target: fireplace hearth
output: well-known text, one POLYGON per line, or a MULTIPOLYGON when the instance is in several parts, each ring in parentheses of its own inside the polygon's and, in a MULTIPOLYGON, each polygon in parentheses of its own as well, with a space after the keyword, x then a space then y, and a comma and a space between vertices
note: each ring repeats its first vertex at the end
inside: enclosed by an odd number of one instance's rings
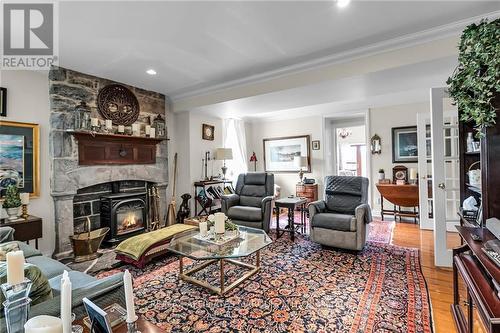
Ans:
POLYGON ((100 199, 100 215, 101 225, 109 227, 110 230, 105 241, 112 244, 117 243, 127 238, 141 233, 145 231, 147 227, 147 191, 139 192, 117 193, 102 196, 100 199))

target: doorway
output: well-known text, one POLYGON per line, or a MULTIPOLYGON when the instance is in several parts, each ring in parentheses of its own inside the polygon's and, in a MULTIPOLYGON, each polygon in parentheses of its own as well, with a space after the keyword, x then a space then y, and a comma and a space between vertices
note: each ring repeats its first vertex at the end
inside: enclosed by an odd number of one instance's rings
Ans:
POLYGON ((335 144, 336 156, 335 160, 336 168, 336 174, 340 176, 362 176, 366 177, 367 173, 366 152, 366 137, 365 124, 357 126, 335 127, 335 144))

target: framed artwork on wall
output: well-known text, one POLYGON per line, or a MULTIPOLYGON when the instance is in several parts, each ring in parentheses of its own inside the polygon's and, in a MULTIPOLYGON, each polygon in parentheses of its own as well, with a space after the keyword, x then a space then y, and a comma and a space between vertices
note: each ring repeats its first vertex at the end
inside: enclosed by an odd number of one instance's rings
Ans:
POLYGON ((264 161, 265 172, 298 172, 300 171, 294 162, 294 157, 299 156, 307 157, 307 169, 303 170, 305 172, 311 172, 310 153, 310 135, 304 135, 300 136, 296 136, 275 138, 263 139, 264 161))
POLYGON ((7 89, 2 87, 0 87, 0 116, 6 117, 7 115, 7 89))
POLYGON ((202 125, 202 139, 207 140, 213 141, 214 139, 214 132, 215 128, 213 125, 203 124, 202 125))
POLYGON ((7 121, 0 121, 0 190, 1 196, 8 185, 18 185, 20 192, 28 192, 33 197, 38 197, 40 193, 39 154, 39 124, 24 123, 7 121))
POLYGON ((320 142, 319 140, 316 140, 312 141, 312 150, 320 150, 320 142))
POLYGON ((417 126, 408 126, 406 127, 400 127, 392 128, 392 151, 393 163, 414 163, 418 162, 417 126))

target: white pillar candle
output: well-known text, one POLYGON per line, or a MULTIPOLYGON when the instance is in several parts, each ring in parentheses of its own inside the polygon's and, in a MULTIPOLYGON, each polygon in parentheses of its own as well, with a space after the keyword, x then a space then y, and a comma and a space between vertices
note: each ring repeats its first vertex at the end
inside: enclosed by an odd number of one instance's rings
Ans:
POLYGON ((99 122, 98 118, 91 118, 91 126, 93 127, 97 127, 99 126, 99 122))
POLYGON ((140 136, 140 126, 141 125, 133 123, 135 124, 132 124, 132 132, 134 136, 140 136))
POLYGON ((208 227, 207 222, 200 222, 199 225, 200 233, 202 237, 206 237, 208 232, 208 227))
POLYGON ((155 138, 156 137, 155 128, 150 128, 149 132, 149 136, 152 138, 155 138))
POLYGON ((60 297, 61 303, 61 311, 60 316, 62 321, 63 333, 72 333, 72 284, 69 278, 67 271, 64 271, 63 276, 61 280, 61 293, 60 297))
POLYGON ((105 120, 105 125, 106 129, 111 130, 112 130, 112 120, 108 119, 105 120))
POLYGON ((150 135, 151 126, 150 125, 146 125, 145 128, 145 135, 148 136, 150 135))
POLYGON ((219 234, 223 234, 225 231, 225 214, 223 213, 215 213, 215 233, 219 234))
POLYGON ((29 203, 29 193, 20 193, 21 204, 26 205, 30 204, 29 203))
POLYGON ((125 296, 127 315, 127 322, 132 322, 136 321, 137 317, 135 313, 134 297, 133 290, 132 277, 129 271, 127 270, 126 270, 123 277, 124 281, 124 286, 125 296))
POLYGON ((124 125, 118 125, 118 133, 124 133, 125 129, 124 125))
POLYGON ((56 317, 45 315, 41 315, 32 318, 28 320, 24 326, 25 330, 25 333, 62 333, 63 331, 62 323, 61 319, 56 317))
POLYGON ((11 285, 16 285, 22 283, 24 280, 24 265, 25 261, 23 251, 13 251, 6 254, 7 268, 7 283, 11 285))
POLYGON ((414 168, 410 168, 410 177, 408 177, 412 180, 418 179, 417 178, 417 170, 414 168))

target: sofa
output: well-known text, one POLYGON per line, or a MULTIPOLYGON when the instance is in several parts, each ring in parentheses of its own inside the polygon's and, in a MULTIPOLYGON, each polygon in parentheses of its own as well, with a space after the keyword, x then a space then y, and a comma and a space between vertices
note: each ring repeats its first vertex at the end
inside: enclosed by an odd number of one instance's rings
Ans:
POLYGON ((269 173, 253 172, 242 174, 239 175, 235 189, 235 194, 227 195, 222 196, 221 207, 221 211, 227 215, 235 224, 250 227, 261 229, 269 233, 269 229, 272 209, 272 203, 274 196, 274 175, 269 173))
MULTIPOLYGON (((14 241, 13 237, 14 233, 13 229, 9 227, 0 227, 0 237, 3 245, 13 242, 17 243, 19 249, 23 251, 27 263, 37 266, 45 277, 47 278, 51 288, 53 297, 43 302, 30 306, 29 318, 43 314, 55 316, 60 316, 60 281, 64 270, 68 271, 70 279, 72 283, 72 301, 73 311, 78 319, 86 315, 82 300, 85 296, 90 299, 99 306, 104 307, 116 302, 125 308, 123 281, 123 273, 119 273, 103 279, 98 279, 82 272, 71 270, 69 267, 58 261, 43 255, 41 252, 22 242, 14 241)), ((4 313, 2 310, 0 316, 0 333, 6 332, 4 313)))
POLYGON ((320 244, 333 247, 350 250, 362 250, 365 244, 368 228, 365 226, 372 221, 371 209, 368 203, 368 191, 369 181, 366 177, 346 176, 327 176, 325 179, 325 196, 324 200, 315 201, 309 205, 310 233, 311 240, 320 244))

